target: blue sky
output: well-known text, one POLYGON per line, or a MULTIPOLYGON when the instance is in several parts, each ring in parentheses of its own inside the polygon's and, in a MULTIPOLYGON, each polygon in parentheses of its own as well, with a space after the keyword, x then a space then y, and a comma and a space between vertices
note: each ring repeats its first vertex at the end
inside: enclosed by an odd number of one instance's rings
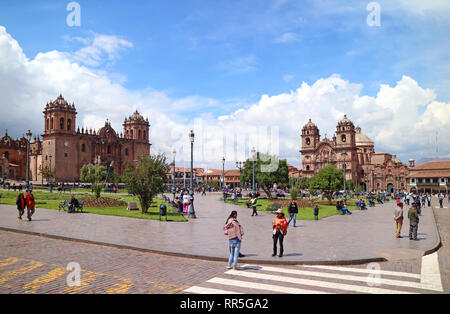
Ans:
MULTIPOLYGON (((113 36, 124 41, 112 54, 102 54, 97 64, 88 64, 79 58, 79 64, 97 72, 105 73, 110 80, 131 92, 156 91, 178 100, 196 96, 212 103, 206 107, 181 108, 176 106, 171 109, 187 119, 193 119, 206 113, 216 117, 230 114, 239 109, 247 109, 259 101, 263 95, 278 95, 298 89, 304 81, 311 86, 319 80, 337 74, 343 79, 361 87, 357 93, 361 96, 377 97, 381 85, 395 86, 404 76, 412 77, 421 88, 434 91, 436 101, 450 102, 450 58, 449 5, 444 1, 378 1, 381 8, 381 27, 370 27, 366 21, 370 12, 365 8, 370 1, 345 1, 241 0, 237 1, 177 0, 144 0, 122 1, 78 0, 81 7, 81 27, 69 27, 66 23, 68 1, 54 0, 39 1, 1 0, 0 5, 0 23, 11 37, 18 42, 25 55, 32 61, 38 54, 52 51, 73 54, 87 46, 89 41, 99 35, 113 36)), ((418 106, 418 112, 425 113, 427 106, 418 106)), ((298 124, 306 123, 306 118, 298 124)))
POLYGON ((64 40, 68 37, 86 37, 92 32, 119 36, 133 43, 133 49, 125 50, 114 64, 109 64, 106 69, 127 76, 125 86, 130 89, 154 88, 168 91, 178 96, 200 95, 234 103, 236 99, 249 103, 257 100, 261 94, 277 94, 296 87, 303 81, 310 83, 337 72, 347 79, 364 85, 362 92, 373 97, 377 92, 380 84, 393 84, 403 75, 413 76, 424 87, 436 89, 441 100, 448 100, 450 95, 443 87, 435 85, 436 76, 448 76, 447 72, 441 73, 440 63, 449 61, 442 48, 448 48, 449 36, 448 23, 441 23, 433 18, 417 17, 401 10, 385 9, 381 1, 381 27, 369 27, 366 22, 368 1, 275 1, 271 0, 231 1, 186 0, 150 1, 78 1, 81 7, 81 27, 69 27, 65 24, 68 1, 1 1, 0 20, 14 38, 20 42, 27 56, 34 57, 38 52, 54 50, 75 52, 83 43, 64 40), (419 58, 420 62, 407 62, 419 58))

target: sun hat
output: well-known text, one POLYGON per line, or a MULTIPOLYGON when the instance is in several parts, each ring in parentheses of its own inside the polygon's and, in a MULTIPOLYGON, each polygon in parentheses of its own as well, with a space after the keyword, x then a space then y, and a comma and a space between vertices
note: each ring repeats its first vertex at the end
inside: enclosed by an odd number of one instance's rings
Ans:
POLYGON ((275 211, 275 213, 279 214, 280 213, 284 213, 282 209, 277 209, 279 210, 275 211))

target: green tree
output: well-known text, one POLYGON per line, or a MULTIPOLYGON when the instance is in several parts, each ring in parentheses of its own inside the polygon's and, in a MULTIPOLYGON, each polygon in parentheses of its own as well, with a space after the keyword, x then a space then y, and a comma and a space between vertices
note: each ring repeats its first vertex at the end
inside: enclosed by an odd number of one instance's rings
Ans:
POLYGON ((329 165, 318 172, 314 177, 310 178, 309 183, 309 191, 321 190, 326 194, 328 199, 331 200, 333 192, 343 189, 343 172, 337 169, 333 166, 329 165))
MULTIPOLYGON (((276 156, 267 154, 257 153, 255 163, 255 181, 264 191, 270 199, 272 196, 270 191, 274 184, 281 186, 287 185, 289 182, 289 172, 286 160, 281 160, 276 156)), ((253 165, 252 159, 247 159, 241 173, 241 180, 247 184, 252 185, 252 173, 253 165)))
POLYGON ((99 199, 101 192, 102 188, 102 184, 99 182, 105 181, 107 177, 107 172, 105 167, 100 165, 87 164, 82 167, 80 173, 80 180, 83 182, 90 182, 92 185, 92 190, 95 194, 97 199, 98 197, 99 199))
POLYGON ((167 173, 170 171, 170 167, 167 162, 167 157, 163 154, 162 154, 148 156, 142 155, 139 160, 138 165, 134 165, 128 164, 122 179, 126 185, 129 192, 133 195, 137 196, 141 205, 142 213, 147 213, 153 198, 159 193, 164 193, 164 186, 168 181, 167 173))

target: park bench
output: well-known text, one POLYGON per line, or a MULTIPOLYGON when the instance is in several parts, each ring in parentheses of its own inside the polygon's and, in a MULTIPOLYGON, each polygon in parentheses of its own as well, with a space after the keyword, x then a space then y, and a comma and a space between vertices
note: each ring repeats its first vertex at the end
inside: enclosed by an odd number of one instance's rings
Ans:
POLYGON ((72 191, 72 187, 66 186, 68 187, 58 187, 58 192, 62 193, 62 192, 66 193, 64 192, 70 192, 72 191))
POLYGON ((281 208, 281 204, 279 203, 273 203, 273 204, 268 206, 266 210, 267 211, 272 212, 276 211, 281 208))
POLYGON ((82 214, 84 207, 84 200, 80 200, 79 199, 78 204, 79 205, 75 206, 75 211, 77 212, 81 212, 82 214))
MULTIPOLYGON (((70 199, 65 199, 63 203, 59 204, 59 210, 61 210, 61 209, 65 211, 69 209, 69 205, 71 201, 70 199)), ((83 212, 84 206, 84 200, 80 200, 79 199, 77 207, 76 205, 74 209, 77 212, 83 212)))
POLYGON ((70 201, 70 199, 65 199, 67 200, 63 200, 65 201, 59 204, 59 209, 57 210, 61 211, 59 210, 64 210, 65 212, 66 208, 68 209, 70 201))

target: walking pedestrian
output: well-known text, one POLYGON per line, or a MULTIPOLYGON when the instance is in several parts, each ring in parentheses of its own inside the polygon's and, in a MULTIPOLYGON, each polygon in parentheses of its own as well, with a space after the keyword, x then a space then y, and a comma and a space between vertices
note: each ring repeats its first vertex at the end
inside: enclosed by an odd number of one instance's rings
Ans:
POLYGON ((21 220, 25 210, 26 206, 26 201, 24 196, 23 193, 20 193, 18 196, 17 201, 16 199, 17 208, 19 212, 19 214, 18 219, 21 220))
POLYGON ((290 216, 290 220, 289 218, 288 225, 293 219, 294 225, 292 226, 296 227, 296 216, 298 213, 298 207, 296 202, 294 201, 296 200, 292 200, 290 204, 289 203, 288 212, 290 216))
POLYGON ((278 256, 282 257, 284 252, 284 248, 283 244, 285 235, 286 237, 288 224, 282 209, 280 209, 276 211, 277 216, 275 218, 272 224, 273 234, 273 252, 272 257, 273 257, 277 255, 277 244, 279 241, 280 248, 280 252, 278 256))
POLYGON ((253 211, 251 216, 255 216, 254 215, 258 216, 256 204, 257 204, 257 198, 256 194, 253 194, 251 201, 251 204, 253 211))
POLYGON ((187 214, 188 210, 190 203, 190 197, 188 193, 187 193, 183 195, 183 213, 187 214))
POLYGON ((237 265, 242 239, 244 232, 243 228, 237 220, 237 211, 232 211, 225 224, 226 235, 228 235, 230 252, 228 263, 228 269, 232 269, 237 270, 237 265))
POLYGON ((409 239, 412 240, 417 240, 417 235, 419 219, 419 216, 417 212, 417 206, 416 204, 412 204, 412 206, 409 210, 408 213, 408 217, 410 222, 409 239))
POLYGON ((27 216, 29 221, 33 220, 32 219, 32 215, 34 214, 35 210, 35 201, 34 196, 31 189, 28 189, 25 196, 26 203, 27 209, 27 216))
POLYGON ((398 199, 396 208, 394 210, 394 220, 396 223, 396 236, 397 238, 401 238, 401 230, 403 223, 403 203, 399 200, 398 199))

